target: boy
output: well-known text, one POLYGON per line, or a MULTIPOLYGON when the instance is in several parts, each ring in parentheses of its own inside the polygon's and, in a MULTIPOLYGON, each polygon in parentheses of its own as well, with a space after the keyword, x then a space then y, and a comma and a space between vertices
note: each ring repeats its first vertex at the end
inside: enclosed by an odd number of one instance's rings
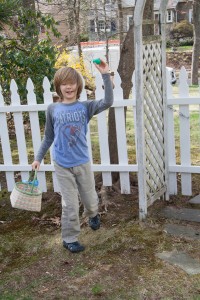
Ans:
POLYGON ((104 99, 97 101, 86 101, 78 102, 83 86, 82 76, 74 69, 67 67, 63 67, 56 72, 54 78, 54 83, 55 89, 60 98, 59 102, 50 104, 47 109, 47 114, 45 130, 45 134, 39 150, 35 160, 32 164, 32 169, 39 170, 41 162, 50 146, 54 141, 53 154, 53 158, 56 176, 62 197, 62 208, 61 229, 63 242, 63 246, 71 252, 79 252, 84 250, 84 246, 78 242, 78 237, 80 232, 79 211, 79 207, 78 192, 84 207, 84 214, 89 217, 89 226, 94 230, 100 229, 100 217, 98 213, 98 197, 95 188, 94 177, 91 168, 86 137, 87 129, 87 125, 93 115, 97 114, 110 107, 113 103, 113 89, 108 66, 103 60, 99 65, 95 64, 96 68, 99 70, 103 77, 105 94, 104 99))

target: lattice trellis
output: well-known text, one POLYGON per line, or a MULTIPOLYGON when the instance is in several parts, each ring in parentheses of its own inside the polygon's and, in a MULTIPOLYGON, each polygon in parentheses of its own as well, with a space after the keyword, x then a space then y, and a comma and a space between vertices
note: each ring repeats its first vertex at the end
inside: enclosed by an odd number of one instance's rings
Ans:
POLYGON ((164 126, 163 109, 162 84, 162 67, 161 44, 160 42, 157 42, 149 44, 143 44, 143 72, 144 94, 144 105, 145 149, 146 181, 146 185, 147 203, 148 207, 152 202, 158 198, 158 193, 163 193, 163 189, 165 189, 165 177, 164 154, 164 126))
POLYGON ((143 14, 146 0, 137 0, 134 15, 134 30, 135 52, 136 93, 136 120, 138 133, 137 136, 137 147, 138 175, 139 197, 139 215, 140 219, 144 219, 147 214, 147 207, 161 197, 168 199, 169 193, 168 193, 167 150, 166 144, 167 130, 166 113, 167 109, 166 100, 166 39, 165 31, 166 24, 166 13, 168 0, 163 0, 160 2, 159 17, 157 20, 143 20, 143 14), (143 36, 143 24, 153 26, 158 24, 159 30, 158 35, 150 36, 143 36))

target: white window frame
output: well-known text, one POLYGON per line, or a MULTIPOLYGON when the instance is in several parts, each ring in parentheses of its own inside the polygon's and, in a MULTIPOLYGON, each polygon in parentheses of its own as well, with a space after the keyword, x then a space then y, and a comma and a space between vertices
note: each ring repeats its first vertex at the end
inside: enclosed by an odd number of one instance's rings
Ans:
POLYGON ((103 20, 98 20, 98 26, 97 23, 95 27, 95 32, 97 32, 97 25, 99 29, 99 30, 103 32, 106 32, 104 31, 109 32, 111 31, 111 24, 110 26, 105 24, 105 21, 103 20), (102 25, 99 26, 100 23, 102 25))
POLYGON ((172 23, 173 21, 174 14, 172 10, 167 10, 166 15, 166 22, 168 23, 172 23))
POLYGON ((189 15, 188 16, 189 20, 187 20, 191 23, 192 23, 193 17, 193 10, 191 9, 189 9, 189 15))
POLYGON ((99 20, 98 22, 98 26, 99 30, 104 31, 105 31, 105 21, 103 20, 99 20))
POLYGON ((133 19, 133 15, 127 15, 127 32, 129 30, 130 26, 130 19, 134 20, 133 19))

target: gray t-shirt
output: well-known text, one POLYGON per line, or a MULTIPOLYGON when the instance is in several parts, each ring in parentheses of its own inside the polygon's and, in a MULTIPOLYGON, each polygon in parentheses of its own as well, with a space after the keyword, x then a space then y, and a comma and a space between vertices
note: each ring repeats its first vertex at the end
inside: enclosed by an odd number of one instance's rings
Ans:
POLYGON ((89 157, 86 137, 87 131, 87 125, 93 115, 95 115, 109 108, 113 103, 113 89, 109 74, 103 74, 103 76, 105 95, 104 99, 99 100, 77 101, 70 104, 59 102, 50 104, 47 109, 47 113, 45 129, 45 134, 39 150, 35 159, 40 163, 54 141, 53 152, 53 158, 57 164, 63 167, 68 168, 80 165, 89 162, 89 157))

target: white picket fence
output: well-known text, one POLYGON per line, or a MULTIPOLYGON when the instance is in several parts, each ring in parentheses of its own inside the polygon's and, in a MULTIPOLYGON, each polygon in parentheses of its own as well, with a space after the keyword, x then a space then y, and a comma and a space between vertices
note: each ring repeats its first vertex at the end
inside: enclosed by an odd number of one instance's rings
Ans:
POLYGON ((185 68, 182 66, 179 76, 179 83, 178 96, 173 95, 172 87, 169 83, 169 78, 168 76, 167 95, 167 101, 168 107, 167 116, 168 126, 167 130, 168 134, 167 142, 168 148, 168 156, 169 178, 169 190, 170 194, 177 194, 177 177, 180 173, 181 181, 181 193, 188 196, 192 195, 192 174, 200 174, 200 86, 199 86, 195 96, 191 96, 189 92, 188 78, 188 74, 185 68), (178 162, 175 144, 175 133, 174 116, 178 114, 179 120, 179 139, 178 141, 180 145, 180 160, 178 162), (196 127, 191 123, 192 117, 194 114, 197 116, 196 127), (196 134, 196 139, 195 142, 193 136, 195 130, 196 134), (191 159, 191 153, 193 153, 194 158, 191 159))
MULTIPOLYGON (((28 147, 26 143, 25 131, 23 123, 23 113, 28 111, 30 119, 32 147, 35 155, 38 151, 41 141, 41 130, 39 124, 38 111, 46 111, 47 107, 53 100, 49 80, 45 77, 43 82, 44 94, 44 104, 37 104, 32 81, 28 78, 27 85, 27 105, 21 105, 16 83, 12 79, 11 86, 11 105, 6 106, 2 95, 0 91, 0 178, 5 173, 8 192, 12 190, 16 179, 16 173, 21 175, 22 179, 26 180, 31 169, 31 162, 28 156, 28 147), (14 117, 16 140, 19 159, 19 163, 13 163, 13 156, 16 155, 16 149, 11 148, 11 138, 8 131, 7 116, 8 112, 12 112, 14 117)), ((100 158, 97 164, 93 153, 96 151, 97 144, 93 145, 92 139, 94 134, 89 128, 87 137, 93 172, 102 172, 103 183, 106 187, 112 185, 111 172, 120 172, 121 193, 130 193, 130 178, 129 173, 137 173, 138 169, 137 163, 132 157, 132 153, 136 153, 136 136, 137 132, 135 115, 136 113, 136 103, 134 90, 132 99, 124 100, 121 85, 120 76, 115 76, 114 102, 117 137, 119 164, 116 165, 110 164, 110 159, 108 141, 107 112, 105 111, 95 117, 98 127, 98 140, 100 152, 100 158), (129 112, 132 116, 132 125, 128 124, 128 129, 132 134, 127 138, 127 126, 125 126, 124 107, 127 107, 129 112)), ((198 156, 196 162, 191 162, 191 149, 192 145, 190 141, 191 128, 190 127, 193 110, 200 115, 200 90, 195 98, 189 95, 188 76, 184 67, 180 72, 179 95, 175 97, 172 91, 172 87, 169 82, 167 87, 168 109, 167 113, 168 119, 168 138, 169 186, 170 194, 177 194, 177 175, 181 173, 182 194, 187 195, 192 195, 192 186, 191 173, 200 173, 200 157, 198 156), (175 146, 175 127, 174 120, 179 117, 180 128, 180 162, 177 158, 177 150, 175 146)), ((49 188, 49 184, 46 178, 49 171, 52 176, 53 187, 54 191, 59 191, 56 180, 50 150, 50 163, 42 163, 38 176, 41 188, 46 192, 49 188)), ((95 98, 99 99, 103 97, 102 81, 99 75, 96 76, 96 87, 95 98)), ((196 153, 200 154, 200 138, 197 144, 196 153)), ((87 96, 84 89, 80 100, 85 100, 87 96)), ((197 129, 200 133, 200 120, 197 129)))

